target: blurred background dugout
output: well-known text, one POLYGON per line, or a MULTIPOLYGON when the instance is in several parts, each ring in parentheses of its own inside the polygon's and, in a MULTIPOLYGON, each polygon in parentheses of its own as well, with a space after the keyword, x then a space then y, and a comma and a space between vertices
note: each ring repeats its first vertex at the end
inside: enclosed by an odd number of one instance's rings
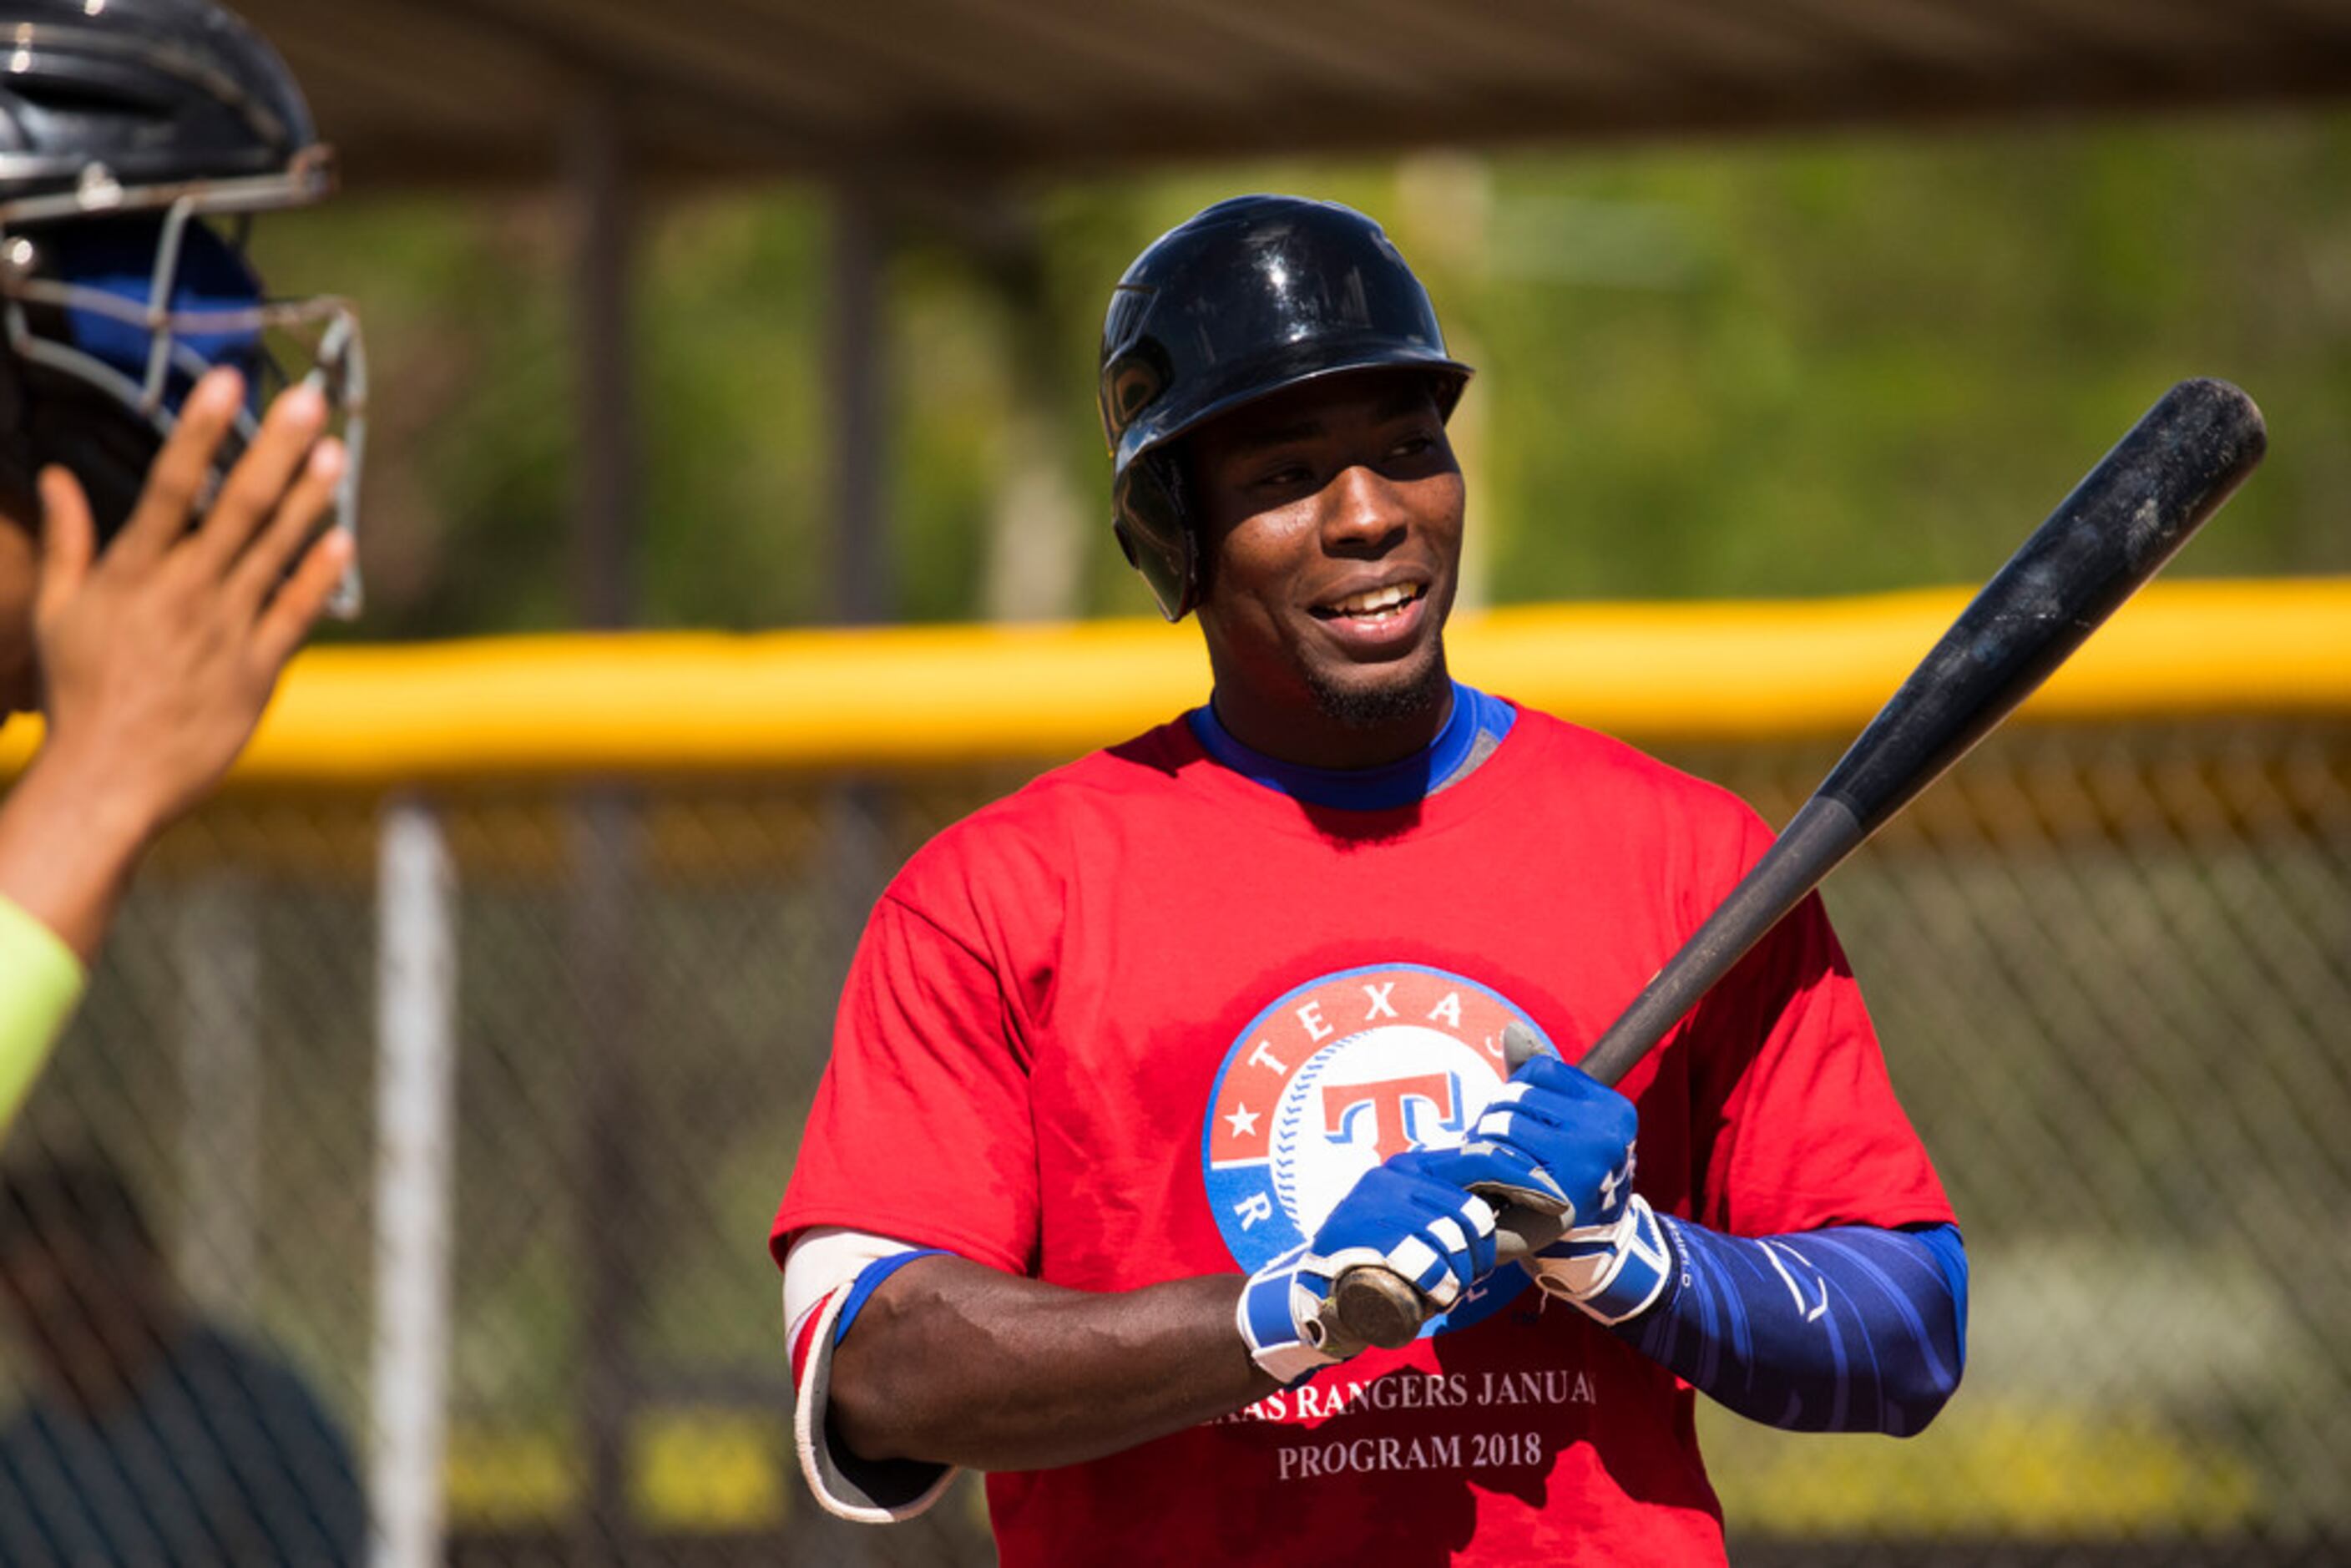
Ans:
MULTIPOLYGON (((1345 199, 1387 223, 1479 375, 1456 423, 1473 507, 1461 674, 1652 746, 1785 817, 1956 601, 1810 600, 1980 580, 2163 386, 2196 372, 2238 380, 2270 414, 2273 457, 2170 576, 2261 580, 2179 591, 2124 612, 2108 662, 1987 747, 1831 883, 1829 897, 1878 1013, 1895 1077, 1952 1186, 1978 1268, 1969 1384, 1922 1440, 1796 1437, 1710 1419, 1708 1438, 1741 1562, 2317 1563, 2351 1554, 2351 5, 2340 0, 1825 0, 1610 5, 912 0, 869 7, 576 0, 247 0, 345 155, 346 195, 258 232, 274 280, 355 297, 371 336, 377 402, 363 531, 370 643, 597 629, 1049 622, 1146 611, 1108 535, 1092 357, 1106 287, 1143 243, 1208 199, 1268 187, 1345 199)), ((861 1533, 819 1516, 791 1474, 774 1278, 761 1242, 824 1051, 833 990, 872 893, 924 835, 1049 762, 1165 716, 1206 689, 1189 631, 938 631, 718 642, 480 642, 312 654, 237 786, 157 852, 12 1155, 107 1147, 126 1167, 190 1301, 298 1365, 360 1448, 381 1563, 976 1563, 988 1555, 970 1490, 918 1525, 861 1533)))

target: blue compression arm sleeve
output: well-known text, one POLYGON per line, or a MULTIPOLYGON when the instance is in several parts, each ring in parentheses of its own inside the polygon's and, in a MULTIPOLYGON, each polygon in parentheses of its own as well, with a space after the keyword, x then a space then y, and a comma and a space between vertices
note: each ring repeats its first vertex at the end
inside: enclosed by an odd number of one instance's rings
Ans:
POLYGON ((1854 1226, 1765 1238, 1731 1237, 1659 1216, 1677 1265, 1665 1299, 1621 1332, 1643 1352, 1718 1402, 1759 1422, 1791 1430, 1916 1434, 1939 1411, 1959 1383, 1964 1359, 1968 1269, 1959 1232, 1949 1224, 1906 1230, 1854 1226))

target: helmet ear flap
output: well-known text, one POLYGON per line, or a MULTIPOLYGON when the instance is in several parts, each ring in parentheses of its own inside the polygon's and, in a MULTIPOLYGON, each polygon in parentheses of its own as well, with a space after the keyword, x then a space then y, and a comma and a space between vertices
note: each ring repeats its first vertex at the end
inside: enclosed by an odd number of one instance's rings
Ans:
POLYGON ((1196 535, 1186 517, 1180 463, 1172 453, 1163 450, 1146 455, 1130 465, 1115 486, 1113 531, 1129 563, 1143 576, 1165 619, 1178 622, 1199 601, 1199 563, 1196 535))

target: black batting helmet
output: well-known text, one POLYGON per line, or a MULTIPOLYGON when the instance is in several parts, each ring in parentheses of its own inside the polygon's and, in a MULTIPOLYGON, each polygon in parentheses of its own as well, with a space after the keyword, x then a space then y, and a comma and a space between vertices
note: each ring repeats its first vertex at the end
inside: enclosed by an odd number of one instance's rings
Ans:
POLYGON ((1436 383, 1439 412, 1448 419, 1471 368, 1449 357, 1428 295, 1380 226, 1341 204, 1260 193, 1212 204, 1156 240, 1134 261, 1114 289, 1103 327, 1098 401, 1113 462, 1113 531, 1169 621, 1178 620, 1198 602, 1197 542, 1184 501, 1185 477, 1170 449, 1186 433, 1247 402, 1330 374, 1375 368, 1425 369, 1436 383))
POLYGON ((105 533, 125 519, 185 394, 210 367, 231 363, 246 374, 250 402, 218 461, 225 470, 254 434, 265 402, 295 371, 317 380, 340 414, 350 455, 339 523, 351 526, 363 428, 365 363, 355 315, 341 299, 268 300, 245 254, 252 214, 313 203, 334 187, 333 154, 318 139, 302 93, 276 52, 240 19, 210 0, 9 0, 0 28, 0 487, 23 497, 37 467, 57 462, 77 473, 105 533))

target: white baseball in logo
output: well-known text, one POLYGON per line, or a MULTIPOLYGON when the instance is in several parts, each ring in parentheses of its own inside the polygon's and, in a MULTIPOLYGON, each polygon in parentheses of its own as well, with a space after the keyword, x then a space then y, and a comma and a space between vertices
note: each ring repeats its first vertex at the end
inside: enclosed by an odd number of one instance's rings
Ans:
POLYGON ((1450 1033, 1415 1024, 1398 1023, 1369 1028, 1325 1044, 1292 1074, 1277 1104, 1269 1151, 1275 1197, 1301 1235, 1311 1237, 1339 1201, 1370 1167, 1409 1147, 1453 1147, 1506 1082, 1500 1066, 1450 1033))

